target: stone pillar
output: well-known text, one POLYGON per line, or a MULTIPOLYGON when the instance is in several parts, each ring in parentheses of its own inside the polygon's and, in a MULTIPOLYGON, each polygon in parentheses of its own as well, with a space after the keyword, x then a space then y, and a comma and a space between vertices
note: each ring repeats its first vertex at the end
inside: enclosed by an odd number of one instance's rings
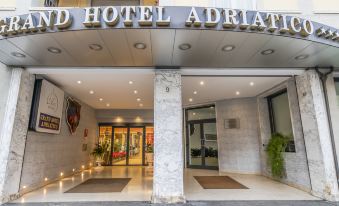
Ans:
POLYGON ((303 75, 296 77, 299 100, 301 117, 303 126, 304 136, 308 162, 312 189, 312 193, 316 196, 330 201, 334 201, 338 200, 338 186, 331 141, 329 127, 323 90, 320 79, 314 70, 308 70, 303 75))
POLYGON ((30 112, 34 85, 34 76, 30 74, 23 69, 19 68, 14 68, 12 72, 9 90, 7 99, 2 128, 0 132, 0 143, 1 147, 0 152, 0 204, 16 198, 19 196, 21 172, 23 159, 30 112))
POLYGON ((153 188, 152 203, 174 203, 185 202, 183 187, 183 170, 184 166, 183 143, 183 130, 182 126, 183 122, 182 105, 181 74, 176 70, 157 70, 155 74, 154 91, 154 130, 155 134, 154 143, 154 169, 153 188))
POLYGON ((332 123, 333 131, 335 139, 335 143, 337 156, 338 166, 339 164, 339 119, 339 103, 337 97, 334 78, 333 75, 334 74, 330 74, 327 79, 327 80, 326 84, 328 97, 332 123))

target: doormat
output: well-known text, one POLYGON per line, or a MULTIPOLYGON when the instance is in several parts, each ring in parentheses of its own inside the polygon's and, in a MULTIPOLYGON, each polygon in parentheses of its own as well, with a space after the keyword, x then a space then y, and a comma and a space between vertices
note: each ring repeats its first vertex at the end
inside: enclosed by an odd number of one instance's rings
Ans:
POLYGON ((194 177, 201 186, 205 189, 248 189, 247 187, 241 184, 235 180, 227 176, 194 176, 194 177))
POLYGON ((106 193, 117 192, 121 192, 129 182, 132 178, 91 178, 93 179, 89 179, 84 182, 65 192, 66 193, 106 193))

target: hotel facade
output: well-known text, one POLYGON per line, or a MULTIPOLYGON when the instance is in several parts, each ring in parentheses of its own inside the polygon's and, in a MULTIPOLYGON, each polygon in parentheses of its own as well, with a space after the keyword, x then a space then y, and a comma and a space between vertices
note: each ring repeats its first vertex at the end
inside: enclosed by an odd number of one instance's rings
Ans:
POLYGON ((339 200, 338 177, 339 173, 339 3, 335 0, 288 0, 282 1, 260 0, 126 0, 0 0, 0 204, 12 202, 147 201, 154 203, 180 203, 196 200, 325 200, 334 202, 339 200), (272 159, 273 138, 283 138, 282 167, 277 170, 272 159), (98 185, 91 188, 91 181, 98 185))

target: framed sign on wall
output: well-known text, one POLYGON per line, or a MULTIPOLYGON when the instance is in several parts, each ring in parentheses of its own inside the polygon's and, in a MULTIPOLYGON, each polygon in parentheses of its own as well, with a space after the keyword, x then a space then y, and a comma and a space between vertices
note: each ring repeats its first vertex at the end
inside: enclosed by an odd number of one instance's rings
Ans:
POLYGON ((58 134, 60 133, 62 114, 63 110, 64 98, 64 91, 60 89, 53 84, 44 79, 36 80, 32 105, 31 115, 30 122, 30 129, 34 130, 34 131, 54 134, 58 134))

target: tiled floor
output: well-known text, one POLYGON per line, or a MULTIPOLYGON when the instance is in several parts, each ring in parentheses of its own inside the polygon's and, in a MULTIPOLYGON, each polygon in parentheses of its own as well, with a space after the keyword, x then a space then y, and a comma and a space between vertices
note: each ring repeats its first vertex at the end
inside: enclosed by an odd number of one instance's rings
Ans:
MULTIPOLYGON (((66 178, 61 181, 48 185, 40 189, 27 194, 13 202, 66 202, 89 201, 150 201, 152 190, 152 171, 144 167, 132 167, 118 166, 116 167, 106 167, 101 171, 91 170, 85 171, 81 174, 66 178), (122 192, 116 193, 88 193, 84 194, 74 193, 64 193, 64 192, 86 180, 93 177, 100 178, 123 177, 130 177, 132 179, 122 192)), ((188 200, 318 200, 307 193, 277 182, 271 180, 261 176, 250 175, 227 174, 236 180, 251 189, 227 190, 204 190, 196 181, 193 176, 196 175, 218 175, 218 171, 205 170, 185 169, 185 195, 188 200)))

